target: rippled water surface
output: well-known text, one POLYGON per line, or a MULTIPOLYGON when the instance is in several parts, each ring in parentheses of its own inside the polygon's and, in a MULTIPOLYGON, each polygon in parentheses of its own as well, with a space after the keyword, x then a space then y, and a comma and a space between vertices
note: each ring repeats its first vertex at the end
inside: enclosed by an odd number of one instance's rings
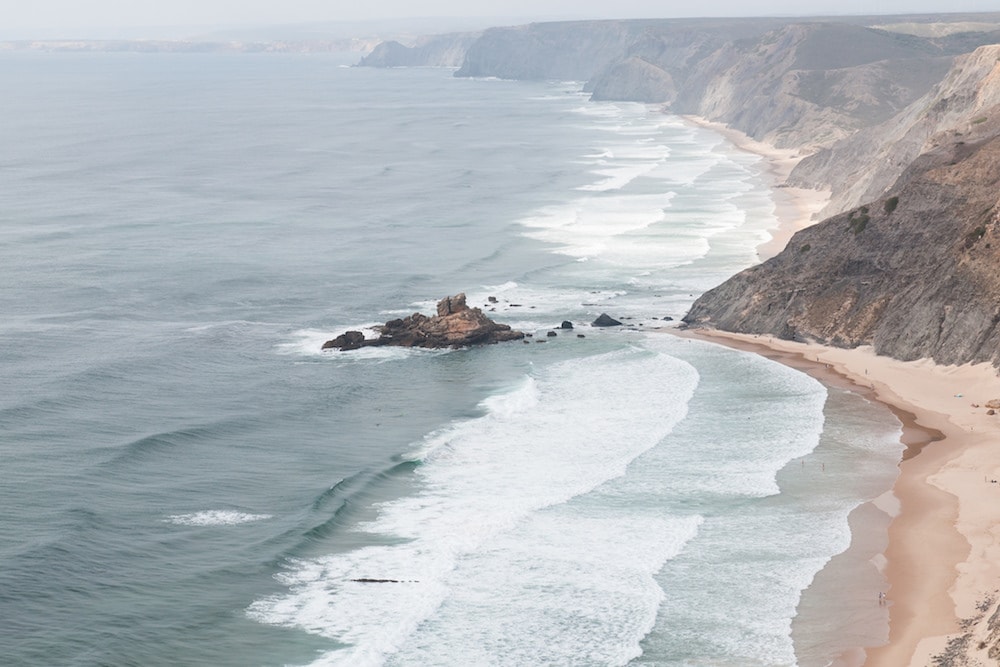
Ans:
POLYGON ((0 619, 0 653, 13 665, 364 665, 789 665, 796 661, 789 632, 799 595, 827 560, 847 546, 847 513, 893 479, 897 423, 855 396, 831 397, 815 380, 760 358, 653 331, 680 317, 697 294, 756 261, 755 248, 775 221, 756 157, 734 151, 720 137, 640 105, 589 102, 576 84, 455 79, 449 71, 352 69, 335 56, 8 53, 0 55, 5 101, 0 133, 0 348, 6 391, 0 394, 0 619), (456 352, 370 348, 352 353, 320 352, 326 338, 420 310, 460 290, 502 322, 539 335, 531 341, 456 352), (603 311, 628 325, 609 331, 588 326, 603 311), (548 339, 545 332, 565 319, 577 328, 548 339), (839 463, 816 476, 818 457, 839 463))

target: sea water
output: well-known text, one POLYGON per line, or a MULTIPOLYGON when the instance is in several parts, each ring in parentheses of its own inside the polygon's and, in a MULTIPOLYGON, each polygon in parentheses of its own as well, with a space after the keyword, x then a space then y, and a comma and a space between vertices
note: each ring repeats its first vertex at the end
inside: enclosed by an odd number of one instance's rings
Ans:
POLYGON ((665 334, 699 293, 758 261, 755 249, 777 222, 758 158, 735 150, 720 137, 644 105, 590 102, 577 83, 456 79, 448 69, 353 69, 345 56, 9 53, 0 55, 5 100, 0 135, 0 348, 5 390, 0 396, 0 653, 10 665, 824 665, 832 656, 792 641, 792 618, 815 573, 850 543, 847 514, 890 487, 899 455, 899 423, 882 408, 761 357, 665 334), (535 335, 529 342, 450 351, 373 348, 352 352, 320 351, 324 339, 413 312, 431 312, 437 298, 462 292, 494 318, 535 335), (588 325, 603 311, 626 323, 608 331, 588 325), (575 328, 545 335, 565 320, 575 328))

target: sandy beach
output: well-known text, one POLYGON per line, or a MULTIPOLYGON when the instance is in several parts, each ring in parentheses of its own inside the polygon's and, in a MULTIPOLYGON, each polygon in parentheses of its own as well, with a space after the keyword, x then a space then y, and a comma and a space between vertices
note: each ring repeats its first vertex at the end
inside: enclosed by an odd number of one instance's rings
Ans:
MULTIPOLYGON (((837 666, 893 667, 930 665, 934 656, 961 654, 982 664, 997 664, 986 653, 1000 635, 1000 615, 998 611, 1000 578, 1000 414, 991 415, 986 403, 1000 399, 1000 379, 995 368, 987 364, 945 367, 926 360, 903 362, 876 355, 871 348, 843 349, 758 336, 697 329, 683 334, 754 352, 803 370, 832 386, 847 386, 887 405, 901 421, 906 448, 893 491, 851 515, 852 533, 869 536, 852 542, 887 581, 885 606, 858 622, 875 625, 868 632, 856 625, 845 636, 837 666), (873 553, 871 530, 885 531, 877 525, 887 517, 889 538, 883 553, 873 553), (888 616, 888 642, 884 630, 886 611, 888 616)), ((775 185, 775 214, 780 224, 772 240, 759 249, 763 260, 780 251, 795 232, 811 224, 828 199, 828 192, 781 187, 800 155, 770 147, 719 124, 687 116, 685 120, 721 133, 737 147, 765 157, 775 185)), ((873 597, 870 605, 877 610, 880 603, 873 597)), ((872 596, 870 591, 858 591, 858 595, 872 596)), ((858 582, 839 582, 847 588, 858 582)))
MULTIPOLYGON (((1000 379, 990 365, 946 367, 927 361, 903 362, 875 355, 870 348, 847 350, 780 340, 771 337, 698 330, 699 337, 759 353, 814 374, 829 384, 831 379, 824 371, 836 373, 855 384, 856 389, 894 408, 903 423, 906 450, 891 497, 875 500, 893 513, 883 571, 888 580, 889 644, 867 649, 866 666, 881 667, 929 665, 932 657, 946 652, 949 641, 968 634, 967 653, 983 652, 976 647, 989 636, 988 622, 997 608, 996 594, 1000 572, 1000 450, 992 445, 1000 440, 1000 415, 990 415, 985 403, 1000 397, 1000 379)), ((856 659, 846 656, 840 664, 856 664, 856 659)))

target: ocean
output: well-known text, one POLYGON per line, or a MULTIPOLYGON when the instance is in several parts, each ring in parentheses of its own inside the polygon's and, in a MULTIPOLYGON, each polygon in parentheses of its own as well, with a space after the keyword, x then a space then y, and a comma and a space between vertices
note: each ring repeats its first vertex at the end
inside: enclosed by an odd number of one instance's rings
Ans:
POLYGON ((7 665, 463 665, 574 665, 766 666, 830 664, 845 605, 874 604, 875 590, 862 601, 816 594, 813 577, 850 544, 849 513, 892 487, 901 451, 899 423, 885 408, 764 358, 667 333, 700 293, 759 260, 754 249, 777 223, 760 158, 735 149, 721 137, 643 104, 590 102, 579 83, 456 79, 448 69, 355 69, 346 55, 0 53, 0 80, 6 92, 0 129, 0 350, 5 391, 0 394, 0 654, 7 665), (495 319, 536 335, 527 342, 448 351, 372 348, 352 352, 320 351, 323 340, 417 311, 431 313, 437 300, 461 292, 495 319), (807 632, 793 631, 801 601, 815 609, 807 632), (603 312, 625 322, 612 330, 589 326, 603 312), (575 329, 545 335, 568 319, 575 329))

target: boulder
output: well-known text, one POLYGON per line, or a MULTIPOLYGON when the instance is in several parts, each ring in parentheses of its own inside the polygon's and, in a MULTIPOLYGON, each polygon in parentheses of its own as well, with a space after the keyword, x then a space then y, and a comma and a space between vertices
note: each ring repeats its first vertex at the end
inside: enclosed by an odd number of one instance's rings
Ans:
POLYGON ((602 327, 621 326, 622 322, 614 319, 605 313, 602 313, 591 325, 597 327, 602 327))
POLYGON ((991 409, 1000 409, 1000 399, 990 399, 984 406, 991 409))
POLYGON ((363 346, 365 342, 365 338, 363 333, 359 331, 349 331, 338 336, 334 339, 326 341, 323 345, 321 349, 329 349, 334 348, 342 350, 352 350, 357 349, 363 346))
POLYGON ((361 332, 351 331, 323 344, 323 349, 353 350, 362 347, 393 346, 431 348, 456 348, 522 339, 524 334, 505 325, 496 323, 485 316, 479 308, 469 308, 464 293, 441 300, 437 305, 437 315, 430 317, 417 312, 403 319, 394 319, 377 328, 380 335, 374 339, 365 339, 361 332))
POLYGON ((568 321, 563 321, 560 326, 559 328, 563 329, 564 330, 572 330, 573 326, 572 322, 568 321))
POLYGON ((469 309, 466 302, 466 296, 463 292, 453 297, 446 297, 437 303, 437 313, 438 317, 444 317, 464 311, 469 309))

